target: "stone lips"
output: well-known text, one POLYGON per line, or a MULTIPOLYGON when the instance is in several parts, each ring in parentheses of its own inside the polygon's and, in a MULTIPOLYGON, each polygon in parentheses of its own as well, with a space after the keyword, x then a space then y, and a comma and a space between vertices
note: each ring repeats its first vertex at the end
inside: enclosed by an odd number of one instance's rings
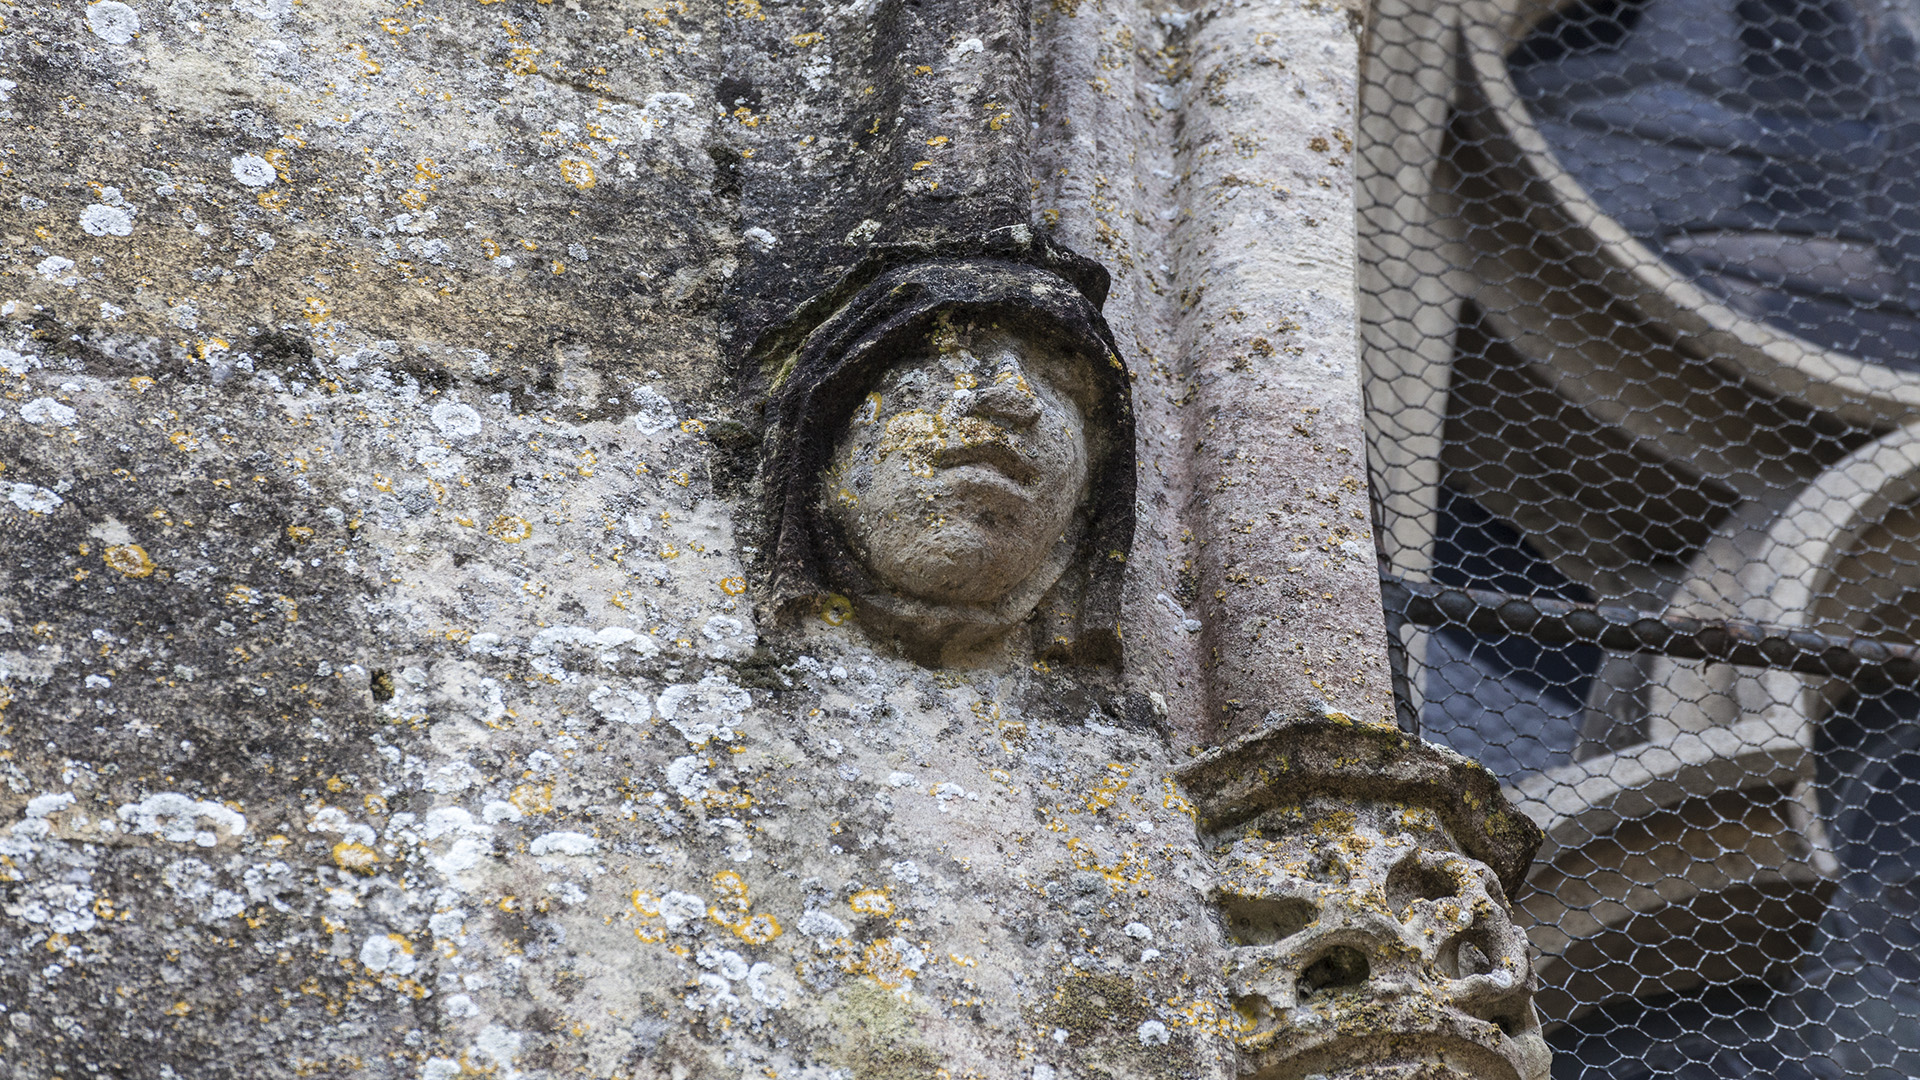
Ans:
POLYGON ((1212 897, 1227 937, 1225 979, 1237 1016, 1242 1072, 1273 1080, 1314 1075, 1393 1078, 1488 1077, 1541 1080, 1550 1060, 1532 1000, 1536 984, 1525 935, 1515 924, 1507 897, 1517 889, 1541 837, 1538 828, 1507 804, 1491 774, 1463 758, 1388 729, 1330 715, 1275 726, 1213 752, 1177 774, 1215 853, 1212 897))
POLYGON ((1025 620, 1041 598, 1016 595, 1001 604, 976 608, 921 605, 875 584, 818 508, 820 478, 843 426, 870 387, 895 360, 921 347, 940 316, 992 321, 1013 334, 1084 358, 1096 385, 1085 420, 1089 443, 1089 496, 1079 515, 1080 541, 1068 568, 1040 606, 1046 615, 1033 627, 1037 653, 1047 658, 1090 663, 1117 662, 1120 582, 1134 522, 1134 423, 1128 372, 1099 310, 1109 283, 1106 270, 1020 225, 938 245, 888 245, 759 341, 749 356, 742 387, 760 406, 756 497, 758 520, 748 524, 756 540, 757 605, 766 624, 790 623, 833 593, 848 593, 863 621, 926 663, 936 663, 943 648, 985 640, 1025 620))

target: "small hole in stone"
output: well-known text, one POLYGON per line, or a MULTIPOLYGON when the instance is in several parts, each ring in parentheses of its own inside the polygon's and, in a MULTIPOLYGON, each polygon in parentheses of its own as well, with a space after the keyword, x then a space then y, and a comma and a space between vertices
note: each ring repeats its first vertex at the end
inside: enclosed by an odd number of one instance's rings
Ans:
POLYGON ((1298 982, 1299 991, 1302 997, 1363 985, 1370 976, 1370 965, 1365 955, 1357 949, 1347 946, 1335 946, 1301 971, 1298 982))
POLYGON ((1463 976, 1477 975, 1491 970, 1492 964, 1484 949, 1473 941, 1469 940, 1461 943, 1457 955, 1457 967, 1463 976))
POLYGON ((388 702, 394 697, 395 689, 391 673, 384 670, 376 670, 370 674, 370 689, 373 699, 377 702, 388 702))
POLYGON ((1475 1017, 1494 1025, 1509 1038, 1517 1038, 1529 1028, 1526 1014, 1513 1012, 1509 1005, 1501 1011, 1495 1012, 1490 1011, 1485 1015, 1475 1017))
POLYGON ((1233 897, 1222 904, 1220 910, 1229 941, 1238 946, 1254 946, 1274 944, 1300 932, 1318 918, 1319 910, 1312 902, 1298 898, 1233 897))
POLYGON ((1459 888, 1453 876, 1440 869, 1427 867, 1415 853, 1395 864, 1389 873, 1385 888, 1389 906, 1404 919, 1409 916, 1412 905, 1419 900, 1438 900, 1458 896, 1459 888))
POLYGON ((1242 1021, 1256 1029, 1270 1021, 1272 1014, 1271 1002, 1266 996, 1258 994, 1250 994, 1235 997, 1232 1002, 1232 1008, 1242 1021))
POLYGON ((1452 938, 1442 945, 1435 955, 1436 966, 1450 979, 1462 979, 1491 972, 1495 966, 1493 945, 1484 932, 1476 929, 1452 938))

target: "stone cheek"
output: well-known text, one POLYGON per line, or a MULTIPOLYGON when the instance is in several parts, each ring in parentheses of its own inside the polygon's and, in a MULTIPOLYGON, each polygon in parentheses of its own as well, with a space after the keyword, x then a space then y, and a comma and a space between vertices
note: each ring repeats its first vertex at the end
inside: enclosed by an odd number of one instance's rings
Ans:
POLYGON ((1537 1080, 1546 1076, 1548 1054, 1533 1005, 1534 980, 1526 942, 1491 868, 1461 853, 1439 818, 1428 809, 1388 800, 1318 797, 1272 809, 1215 837, 1216 898, 1228 944, 1224 978, 1240 1022, 1241 1069, 1269 1080, 1318 1074, 1346 1077, 1465 1077, 1537 1080))

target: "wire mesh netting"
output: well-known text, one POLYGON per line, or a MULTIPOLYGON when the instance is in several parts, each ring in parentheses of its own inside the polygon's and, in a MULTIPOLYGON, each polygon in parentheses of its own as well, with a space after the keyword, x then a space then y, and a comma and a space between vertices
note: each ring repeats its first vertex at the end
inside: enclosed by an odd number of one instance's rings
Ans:
POLYGON ((1920 1077, 1920 666, 1920 91, 1920 3, 1915 0, 1491 0, 1485 3, 1380 0, 1372 15, 1359 128, 1363 335, 1376 513, 1404 724, 1491 767, 1549 832, 1520 916, 1530 924, 1558 1078, 1920 1077))

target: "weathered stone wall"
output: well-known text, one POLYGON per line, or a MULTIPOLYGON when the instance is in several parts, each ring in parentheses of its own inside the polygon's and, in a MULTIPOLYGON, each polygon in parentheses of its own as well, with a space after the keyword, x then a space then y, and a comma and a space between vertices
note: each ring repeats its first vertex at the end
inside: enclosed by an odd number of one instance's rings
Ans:
POLYGON ((1274 711, 1387 712, 1353 370, 1349 167, 1355 40, 1345 10, 1291 2, 1206 7, 691 3, 29 0, 0 7, 0 193, 0 466, 0 905, 0 1076, 427 1076, 1231 1076, 1235 1028, 1206 860, 1172 767, 1274 711), (795 627, 757 624, 744 541, 755 418, 742 363, 753 338, 880 243, 1002 223, 1020 213, 1115 274, 1107 315, 1134 376, 1140 494, 1117 668, 1049 667, 1011 647, 962 669, 931 669, 893 654, 832 603, 795 627))

